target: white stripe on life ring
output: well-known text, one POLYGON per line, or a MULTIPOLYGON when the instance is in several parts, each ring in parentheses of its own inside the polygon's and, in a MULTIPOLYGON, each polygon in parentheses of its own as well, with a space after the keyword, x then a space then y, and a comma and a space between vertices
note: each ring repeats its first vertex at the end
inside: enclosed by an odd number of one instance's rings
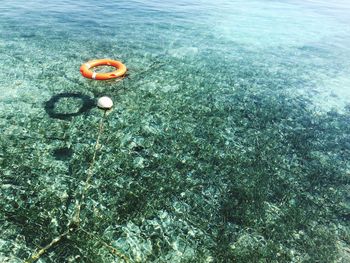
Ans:
POLYGON ((86 66, 89 70, 91 67, 92 66, 88 63, 85 63, 86 66))
POLYGON ((92 79, 95 79, 97 74, 95 73, 97 72, 93 72, 92 77, 92 79))

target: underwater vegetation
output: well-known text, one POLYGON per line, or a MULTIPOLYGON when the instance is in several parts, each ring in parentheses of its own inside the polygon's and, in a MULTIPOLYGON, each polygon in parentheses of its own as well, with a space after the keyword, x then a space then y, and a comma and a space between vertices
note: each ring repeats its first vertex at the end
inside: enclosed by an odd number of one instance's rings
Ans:
POLYGON ((149 68, 150 78, 131 70, 129 77, 119 82, 105 82, 101 84, 114 100, 115 108, 106 116, 91 104, 100 93, 87 79, 77 91, 68 90, 61 93, 52 90, 52 97, 42 102, 40 114, 27 116, 17 112, 6 116, 8 128, 2 126, 0 141, 1 190, 0 195, 0 257, 3 262, 21 262, 28 259, 59 236, 66 233, 59 241, 38 257, 38 262, 293 262, 347 262, 349 254, 346 248, 350 246, 350 198, 349 194, 350 166, 350 106, 342 112, 320 110, 304 95, 296 91, 307 82, 299 73, 308 70, 302 67, 282 72, 272 71, 261 65, 254 65, 249 61, 217 61, 199 68, 195 61, 181 67, 183 60, 167 56, 155 58, 157 67, 149 68), (92 177, 83 199, 82 195, 93 156, 96 160, 91 170, 92 177), (77 201, 81 204, 79 224, 71 225, 77 201), (103 123, 103 131, 95 148, 101 119, 103 123), (182 77, 175 82, 172 74, 182 77), (176 72, 172 72, 173 65, 179 65, 176 72))
MULTIPOLYGON (((350 262, 350 161, 350 105, 342 109, 324 110, 324 101, 316 103, 320 85, 331 91, 334 85, 345 90, 350 74, 348 15, 344 7, 332 17, 325 8, 308 8, 299 3, 311 1, 220 1, 214 6, 211 1, 26 1, 25 5, 20 1, 4 0, 0 9, 0 78, 0 262, 81 263, 140 262, 239 262, 289 262, 350 262), (106 57, 121 60, 128 68, 128 77, 118 81, 95 82, 81 77, 79 70, 81 63, 91 59, 106 57), (114 109, 106 115, 94 106, 101 95, 113 98, 114 109), (338 24, 336 17, 345 20, 338 24)), ((341 104, 341 99, 335 95, 331 100, 341 104)))

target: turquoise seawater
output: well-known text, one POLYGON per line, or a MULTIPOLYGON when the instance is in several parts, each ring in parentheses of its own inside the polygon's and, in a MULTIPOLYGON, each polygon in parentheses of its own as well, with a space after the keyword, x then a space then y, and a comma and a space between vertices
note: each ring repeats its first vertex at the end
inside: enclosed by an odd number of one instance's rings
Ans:
POLYGON ((286 262, 350 262, 350 39, 350 2, 345 0, 328 1, 270 0, 194 0, 84 1, 1 0, 0 8, 0 262, 286 262), (127 77, 118 80, 96 81, 83 78, 79 71, 81 63, 98 58, 109 58, 122 61, 128 68, 127 77), (107 95, 114 100, 114 108, 106 114, 95 107, 97 98, 107 95))

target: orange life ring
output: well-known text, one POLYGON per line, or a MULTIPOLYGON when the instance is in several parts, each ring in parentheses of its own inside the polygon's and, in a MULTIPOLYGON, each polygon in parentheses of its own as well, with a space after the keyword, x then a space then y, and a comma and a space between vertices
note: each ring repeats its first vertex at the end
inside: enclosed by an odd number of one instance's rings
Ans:
POLYGON ((87 78, 98 80, 105 80, 117 78, 122 76, 126 74, 127 69, 125 65, 118 61, 113 60, 109 59, 98 59, 100 60, 95 60, 89 61, 85 63, 80 67, 80 71, 83 76, 87 78), (104 65, 115 67, 117 70, 111 72, 105 73, 98 73, 91 70, 91 68, 93 68, 97 66, 101 66, 104 65))

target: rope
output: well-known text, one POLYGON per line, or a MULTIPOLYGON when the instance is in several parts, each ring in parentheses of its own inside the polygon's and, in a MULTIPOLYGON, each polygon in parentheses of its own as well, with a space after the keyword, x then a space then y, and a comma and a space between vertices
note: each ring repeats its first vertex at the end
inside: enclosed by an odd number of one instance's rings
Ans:
POLYGON ((99 148, 99 144, 100 138, 103 132, 103 122, 106 116, 106 111, 105 111, 103 116, 100 121, 98 135, 95 143, 93 156, 91 162, 87 171, 87 178, 85 182, 85 186, 82 193, 81 200, 77 200, 76 203, 75 212, 74 210, 73 216, 69 224, 71 226, 75 225, 75 226, 79 227, 80 222, 80 218, 81 206, 85 199, 86 193, 88 189, 91 185, 90 182, 93 176, 93 168, 96 160, 96 156, 99 148))
POLYGON ((29 258, 24 262, 27 263, 33 263, 39 259, 46 251, 59 242, 66 236, 71 232, 70 229, 68 229, 60 235, 55 238, 47 245, 43 248, 39 250, 39 251, 35 253, 29 258))
MULTIPOLYGON (((42 248, 38 251, 33 253, 24 263, 33 263, 37 261, 40 257, 69 234, 76 230, 81 230, 87 234, 92 235, 88 232, 80 228, 79 227, 81 219, 80 216, 82 203, 83 203, 86 197, 86 193, 91 185, 90 181, 91 182, 93 175, 94 166, 96 161, 97 153, 100 148, 100 144, 99 143, 101 136, 103 132, 104 121, 107 115, 107 111, 104 111, 104 114, 100 121, 99 126, 98 134, 95 143, 93 156, 89 166, 87 170, 87 175, 84 187, 81 196, 80 200, 77 199, 74 210, 73 215, 68 224, 68 229, 58 236, 52 240, 49 244, 42 248)), ((118 250, 100 239, 97 240, 108 249, 111 253, 116 255, 121 258, 128 263, 129 261, 128 257, 118 250)))

